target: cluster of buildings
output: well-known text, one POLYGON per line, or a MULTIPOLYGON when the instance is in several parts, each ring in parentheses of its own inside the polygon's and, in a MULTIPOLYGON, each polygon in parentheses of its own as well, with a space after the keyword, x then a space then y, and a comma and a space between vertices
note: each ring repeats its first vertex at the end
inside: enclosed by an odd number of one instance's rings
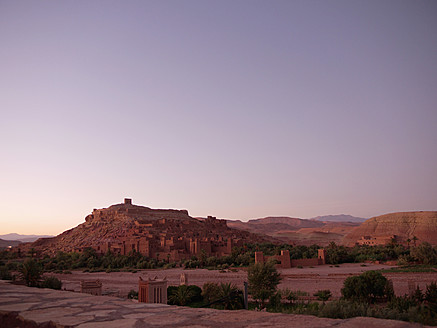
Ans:
POLYGON ((361 245, 375 246, 380 245, 386 245, 392 242, 399 242, 399 238, 395 235, 380 236, 376 236, 364 235, 366 236, 361 236, 361 238, 357 240, 356 244, 361 245))
MULTIPOLYGON (((205 219, 196 219, 189 216, 187 210, 162 210, 132 205, 131 199, 125 199, 124 203, 112 206, 104 209, 95 209, 92 214, 86 217, 86 221, 96 224, 125 219, 126 222, 131 222, 131 226, 127 227, 118 233, 116 237, 104 239, 100 238, 92 247, 99 253, 103 254, 109 251, 127 256, 130 252, 137 252, 147 257, 173 262, 188 259, 202 254, 219 257, 231 254, 232 248, 236 246, 242 246, 247 237, 247 232, 228 228, 225 220, 220 220, 210 216, 205 219)), ((82 252, 86 247, 76 247, 73 251, 82 252)))

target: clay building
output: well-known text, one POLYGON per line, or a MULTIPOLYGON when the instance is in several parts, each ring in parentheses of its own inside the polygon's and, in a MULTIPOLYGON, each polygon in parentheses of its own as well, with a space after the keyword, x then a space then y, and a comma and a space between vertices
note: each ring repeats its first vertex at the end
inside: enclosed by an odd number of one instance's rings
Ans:
POLYGON ((384 245, 388 244, 392 242, 397 242, 398 240, 397 236, 396 235, 378 236, 372 237, 374 236, 365 235, 367 236, 362 236, 357 242, 358 245, 366 245, 373 246, 380 245, 384 245))

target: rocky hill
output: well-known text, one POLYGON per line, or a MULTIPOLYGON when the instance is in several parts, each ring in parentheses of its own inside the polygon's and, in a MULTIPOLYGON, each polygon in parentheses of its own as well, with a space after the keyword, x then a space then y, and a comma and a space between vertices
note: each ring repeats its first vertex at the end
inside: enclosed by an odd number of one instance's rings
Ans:
POLYGON ((305 245, 317 244, 322 246, 327 245, 332 241, 339 243, 343 240, 344 236, 357 227, 360 223, 348 222, 334 222, 302 219, 287 217, 267 217, 265 218, 255 219, 244 222, 238 220, 234 221, 228 220, 227 222, 228 226, 234 228, 262 235, 267 235, 271 237, 279 239, 286 243, 305 245))
POLYGON ((264 217, 266 218, 253 219, 246 222, 243 222, 239 220, 230 220, 226 223, 229 227, 247 231, 259 234, 265 234, 270 235, 275 233, 279 231, 293 231, 298 230, 301 228, 307 228, 320 227, 325 225, 321 222, 296 218, 286 217, 264 217))
POLYGON ((417 238, 416 243, 418 244, 425 241, 437 246, 437 211, 422 211, 420 212, 401 212, 388 214, 371 218, 363 223, 356 229, 348 234, 344 239, 343 243, 348 246, 352 246, 356 243, 365 244, 384 244, 388 242, 393 238, 399 243, 406 244, 410 243, 413 244, 415 238, 417 238))
POLYGON ((133 205, 130 199, 126 199, 125 203, 113 205, 103 209, 94 209, 92 213, 85 218, 85 222, 72 229, 66 231, 56 237, 39 239, 34 242, 20 245, 20 250, 25 251, 33 247, 39 253, 53 254, 59 251, 69 252, 73 251, 80 252, 87 247, 91 247, 102 254, 108 250, 122 254, 127 254, 132 251, 137 251, 149 257, 160 259, 169 259, 180 260, 197 254, 203 250, 209 255, 221 255, 229 253, 232 246, 237 246, 245 242, 280 242, 268 236, 261 236, 228 227, 225 220, 218 220, 213 217, 199 220, 190 216, 186 210, 154 209, 142 206, 133 205))
POLYGON ((309 220, 313 220, 325 222, 346 222, 361 223, 367 220, 364 218, 356 217, 349 215, 341 214, 339 215, 332 215, 320 216, 312 218, 309 220))

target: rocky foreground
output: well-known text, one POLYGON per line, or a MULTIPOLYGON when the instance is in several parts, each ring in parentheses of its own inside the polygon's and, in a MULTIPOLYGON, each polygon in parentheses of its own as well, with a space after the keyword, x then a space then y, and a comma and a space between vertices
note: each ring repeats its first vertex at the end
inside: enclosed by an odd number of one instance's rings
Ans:
POLYGON ((387 328, 416 327, 422 327, 422 325, 390 320, 385 320, 373 318, 354 318, 345 320, 321 318, 311 316, 278 314, 242 310, 236 311, 225 311, 210 309, 198 309, 160 304, 151 304, 139 303, 114 297, 102 296, 95 296, 70 292, 25 287, 11 284, 0 280, 0 327, 50 328, 55 327, 60 328, 64 327, 91 328, 103 327, 107 328, 142 327, 195 327, 199 328, 248 327, 336 327, 340 328, 359 327, 383 327, 387 328))

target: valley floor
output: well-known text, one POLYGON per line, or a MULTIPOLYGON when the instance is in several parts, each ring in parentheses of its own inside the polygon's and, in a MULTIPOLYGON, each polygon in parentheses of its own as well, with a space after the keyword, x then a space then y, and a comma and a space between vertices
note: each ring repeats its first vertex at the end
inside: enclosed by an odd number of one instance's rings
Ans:
MULTIPOLYGON (((202 287, 205 282, 231 282, 242 290, 244 281, 247 281, 247 273, 244 267, 235 272, 228 271, 222 272, 215 270, 200 269, 186 270, 179 268, 163 270, 139 270, 135 273, 129 272, 115 272, 107 273, 103 272, 91 273, 79 271, 74 271, 70 274, 51 274, 62 280, 65 290, 80 291, 80 280, 100 280, 103 284, 103 294, 126 297, 130 290, 138 291, 138 280, 141 275, 142 279, 149 277, 167 278, 169 285, 179 285, 181 273, 185 273, 188 278, 188 283, 202 287)), ((392 268, 392 266, 377 264, 357 264, 342 264, 338 266, 325 265, 316 267, 284 269, 279 269, 283 279, 278 288, 283 289, 299 290, 307 292, 311 295, 319 290, 330 289, 334 297, 339 297, 344 280, 351 275, 357 275, 365 271, 392 268)), ((426 285, 437 280, 437 272, 429 273, 412 273, 383 273, 387 278, 392 280, 395 294, 399 296, 408 293, 408 282, 413 282, 424 291, 426 285)))

